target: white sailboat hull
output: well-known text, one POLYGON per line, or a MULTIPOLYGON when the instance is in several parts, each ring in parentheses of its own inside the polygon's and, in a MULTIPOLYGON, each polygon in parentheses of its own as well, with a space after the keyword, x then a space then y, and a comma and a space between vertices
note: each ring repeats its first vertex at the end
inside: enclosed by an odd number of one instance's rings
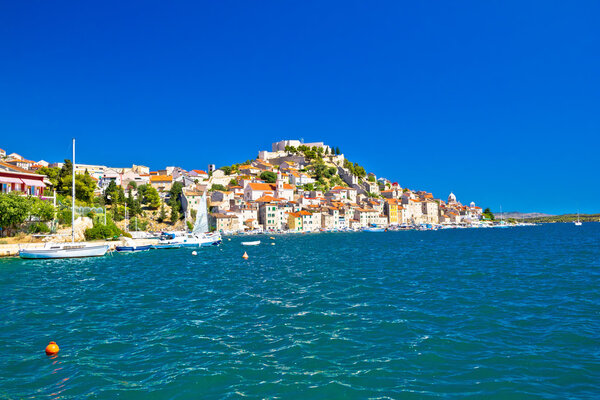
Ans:
POLYGON ((69 245, 63 245, 51 246, 39 249, 23 249, 19 251, 19 257, 26 259, 49 259, 72 258, 93 257, 104 256, 109 249, 109 245, 93 245, 71 244, 69 245))

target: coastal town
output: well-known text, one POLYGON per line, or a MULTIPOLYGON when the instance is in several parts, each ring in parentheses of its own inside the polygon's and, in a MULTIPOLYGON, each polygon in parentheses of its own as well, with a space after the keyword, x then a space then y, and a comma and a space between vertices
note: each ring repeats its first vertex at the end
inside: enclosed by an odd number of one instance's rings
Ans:
MULTIPOLYGON (((205 169, 186 170, 172 165, 156 171, 140 165, 123 168, 78 163, 67 168, 75 168, 78 205, 87 206, 98 214, 107 213, 115 221, 123 221, 120 226, 126 231, 166 229, 185 229, 191 226, 201 201, 206 198, 210 230, 226 234, 256 232, 303 232, 414 228, 421 229, 435 229, 439 227, 462 227, 485 226, 493 224, 493 214, 484 212, 473 202, 463 205, 452 192, 444 199, 435 198, 430 192, 402 187, 398 182, 366 172, 364 168, 346 159, 339 149, 321 142, 303 143, 298 140, 283 140, 272 144, 270 150, 259 151, 257 158, 240 164, 218 168, 212 163, 205 169), (89 191, 85 199, 80 194, 80 185, 89 191), (118 197, 123 199, 123 207, 119 208, 118 197)), ((57 206, 58 176, 69 162, 30 161, 17 153, 8 153, 0 148, 0 182, 2 194, 17 193, 23 196, 36 197, 57 206)))

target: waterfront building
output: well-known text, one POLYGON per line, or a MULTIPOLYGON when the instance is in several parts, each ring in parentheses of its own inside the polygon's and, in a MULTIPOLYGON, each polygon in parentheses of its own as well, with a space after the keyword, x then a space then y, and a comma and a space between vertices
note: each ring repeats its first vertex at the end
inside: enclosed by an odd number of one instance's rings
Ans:
POLYGON ((426 223, 435 224, 439 224, 439 208, 438 203, 430 199, 422 201, 422 217, 423 215, 422 221, 426 223))
POLYGON ((196 211, 199 209, 200 203, 203 197, 204 192, 191 188, 183 188, 182 190, 181 203, 184 215, 188 218, 192 218, 192 210, 196 211))
POLYGON ((300 213, 298 212, 289 212, 288 215, 288 230, 293 231, 302 231, 302 217, 300 213))
POLYGON ((237 216, 231 214, 217 213, 209 213, 208 218, 209 226, 219 232, 236 232, 240 230, 239 221, 237 216))
POLYGON ((400 224, 400 220, 398 214, 398 208, 399 204, 397 199, 393 198, 394 199, 387 199, 385 203, 384 209, 385 213, 388 217, 388 224, 391 225, 396 225, 400 224))
POLYGON ((0 192, 3 193, 18 192, 27 195, 35 196, 44 199, 49 199, 53 198, 46 193, 47 188, 49 188, 50 183, 44 175, 37 174, 2 161, 0 161, 0 192))

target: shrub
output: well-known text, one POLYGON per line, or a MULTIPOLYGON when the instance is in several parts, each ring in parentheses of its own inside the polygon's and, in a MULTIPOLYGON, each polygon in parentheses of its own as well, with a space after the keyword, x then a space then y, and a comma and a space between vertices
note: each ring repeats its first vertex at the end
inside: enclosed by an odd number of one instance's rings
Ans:
POLYGON ((27 229, 27 232, 31 234, 44 233, 48 233, 50 232, 50 228, 48 227, 46 223, 41 222, 37 222, 29 225, 27 229))
POLYGON ((58 220, 61 225, 66 225, 70 226, 71 224, 71 210, 69 209, 66 209, 59 211, 57 216, 58 220))
POLYGON ((107 225, 101 224, 96 224, 93 228, 89 228, 85 230, 85 236, 86 240, 110 239, 118 237, 122 235, 130 237, 132 235, 125 233, 114 224, 109 222, 107 225))

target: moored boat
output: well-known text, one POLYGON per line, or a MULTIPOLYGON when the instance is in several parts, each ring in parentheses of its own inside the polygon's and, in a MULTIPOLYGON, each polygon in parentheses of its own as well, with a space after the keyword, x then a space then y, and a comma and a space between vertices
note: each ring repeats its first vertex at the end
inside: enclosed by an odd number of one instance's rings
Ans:
POLYGON ((242 245, 247 246, 253 246, 260 245, 261 241, 260 240, 258 241, 252 241, 246 242, 242 242, 242 245))
MULTIPOLYGON (((76 185, 72 185, 71 227, 71 243, 47 243, 43 248, 23 249, 19 249, 19 256, 24 259, 50 259, 73 258, 93 257, 104 256, 110 247, 105 245, 82 242, 75 242, 75 211, 76 185)), ((73 148, 72 171, 72 182, 76 182, 75 177, 76 164, 75 163, 75 138, 72 142, 73 148)))
POLYGON ((153 246, 151 245, 145 245, 137 246, 133 245, 131 246, 116 246, 115 249, 118 252, 136 252, 147 251, 153 248, 153 246))
POLYGON ((109 245, 98 245, 83 243, 48 243, 43 248, 27 249, 22 249, 18 252, 20 257, 26 259, 49 259, 72 258, 95 257, 104 256, 109 249, 109 245))

